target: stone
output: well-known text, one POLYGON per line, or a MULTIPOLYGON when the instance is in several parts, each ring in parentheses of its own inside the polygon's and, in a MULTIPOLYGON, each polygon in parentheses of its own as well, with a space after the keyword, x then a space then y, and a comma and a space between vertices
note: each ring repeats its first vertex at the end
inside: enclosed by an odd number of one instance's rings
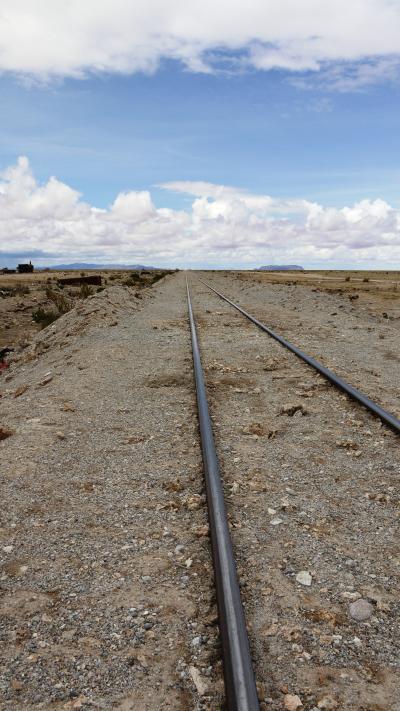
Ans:
POLYGON ((303 708, 303 705, 299 696, 290 694, 286 694, 284 698, 284 707, 289 711, 296 711, 303 708))
POLYGON ((202 696, 207 692, 207 684, 196 667, 190 665, 189 669, 189 673, 199 695, 202 696))
POLYGON ((299 403, 298 404, 294 403, 288 403, 283 406, 280 414, 289 416, 294 417, 295 413, 299 412, 303 415, 307 414, 303 404, 299 403))
POLYGON ((363 622, 369 619, 372 615, 374 611, 373 605, 364 599, 360 598, 350 604, 349 609, 350 616, 357 622, 363 622))
POLYGON ((312 582, 312 575, 307 571, 300 571, 296 576, 296 581, 300 584, 306 586, 311 586, 312 582))
POLYGON ((7 427, 3 426, 0 425, 0 440, 3 440, 13 435, 14 433, 15 432, 11 429, 7 427))
POLYGON ((275 526, 279 525, 283 523, 283 520, 279 518, 272 518, 270 522, 271 525, 275 526))
POLYGON ((331 696, 327 695, 318 701, 318 709, 322 709, 325 711, 334 711, 334 709, 338 708, 338 704, 336 700, 331 696))
POLYGON ((29 386, 27 385, 22 385, 18 387, 14 393, 14 398, 18 398, 19 397, 27 391, 29 386))

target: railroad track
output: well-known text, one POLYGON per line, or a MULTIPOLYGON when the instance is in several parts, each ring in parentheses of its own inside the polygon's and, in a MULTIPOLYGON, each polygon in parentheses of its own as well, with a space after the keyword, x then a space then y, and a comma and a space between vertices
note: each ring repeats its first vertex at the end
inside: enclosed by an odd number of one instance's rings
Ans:
MULTIPOLYGON (((235 563, 234 555, 226 513, 223 490, 208 404, 195 321, 188 282, 187 284, 187 296, 200 432, 210 528, 210 533, 219 621, 227 710, 232 711, 256 711, 259 707, 257 689, 235 563)), ((400 434, 400 422, 396 417, 339 377, 333 372, 292 344, 207 283, 201 282, 221 299, 238 311, 259 328, 314 369, 336 387, 377 417, 397 434, 400 434)))

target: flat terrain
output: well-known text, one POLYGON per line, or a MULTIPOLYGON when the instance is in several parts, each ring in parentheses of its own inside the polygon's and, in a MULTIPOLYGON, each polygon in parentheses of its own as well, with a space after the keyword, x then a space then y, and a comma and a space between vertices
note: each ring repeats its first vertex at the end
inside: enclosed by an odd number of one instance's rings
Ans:
MULTIPOLYGON (((221 709, 224 699, 188 327, 184 273, 175 273, 141 289, 124 286, 122 277, 84 300, 44 330, 25 338, 8 370, 0 376, 2 492, 0 599, 2 654, 0 665, 0 709, 91 709, 149 710, 163 709, 221 709)), ((397 288, 399 273, 188 273, 203 361, 262 709, 399 711, 399 450, 398 437, 208 290, 197 278, 202 278, 400 417, 400 300, 397 288)))

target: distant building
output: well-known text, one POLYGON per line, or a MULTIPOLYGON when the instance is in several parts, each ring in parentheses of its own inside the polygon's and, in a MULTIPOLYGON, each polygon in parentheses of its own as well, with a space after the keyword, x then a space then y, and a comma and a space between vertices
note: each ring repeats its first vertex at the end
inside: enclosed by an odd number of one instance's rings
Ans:
POLYGON ((18 274, 19 273, 31 273, 34 271, 34 267, 30 260, 29 264, 19 264, 17 267, 18 274))
POLYGON ((2 274, 15 274, 16 272, 17 271, 13 269, 9 269, 6 267, 0 270, 2 274))

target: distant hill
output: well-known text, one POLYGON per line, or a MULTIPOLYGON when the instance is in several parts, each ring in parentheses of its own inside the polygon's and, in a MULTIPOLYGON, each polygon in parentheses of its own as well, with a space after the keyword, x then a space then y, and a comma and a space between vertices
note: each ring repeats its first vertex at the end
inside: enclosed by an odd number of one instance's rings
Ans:
POLYGON ((158 267, 135 264, 137 265, 114 264, 74 263, 69 264, 62 264, 52 265, 47 267, 41 266, 35 267, 36 270, 50 269, 53 270, 71 270, 94 269, 100 270, 107 269, 111 269, 144 270, 154 270, 158 267))
POLYGON ((301 266, 297 265, 268 265, 266 266, 262 266, 258 268, 258 270, 271 271, 286 271, 291 270, 300 271, 305 269, 301 266))

